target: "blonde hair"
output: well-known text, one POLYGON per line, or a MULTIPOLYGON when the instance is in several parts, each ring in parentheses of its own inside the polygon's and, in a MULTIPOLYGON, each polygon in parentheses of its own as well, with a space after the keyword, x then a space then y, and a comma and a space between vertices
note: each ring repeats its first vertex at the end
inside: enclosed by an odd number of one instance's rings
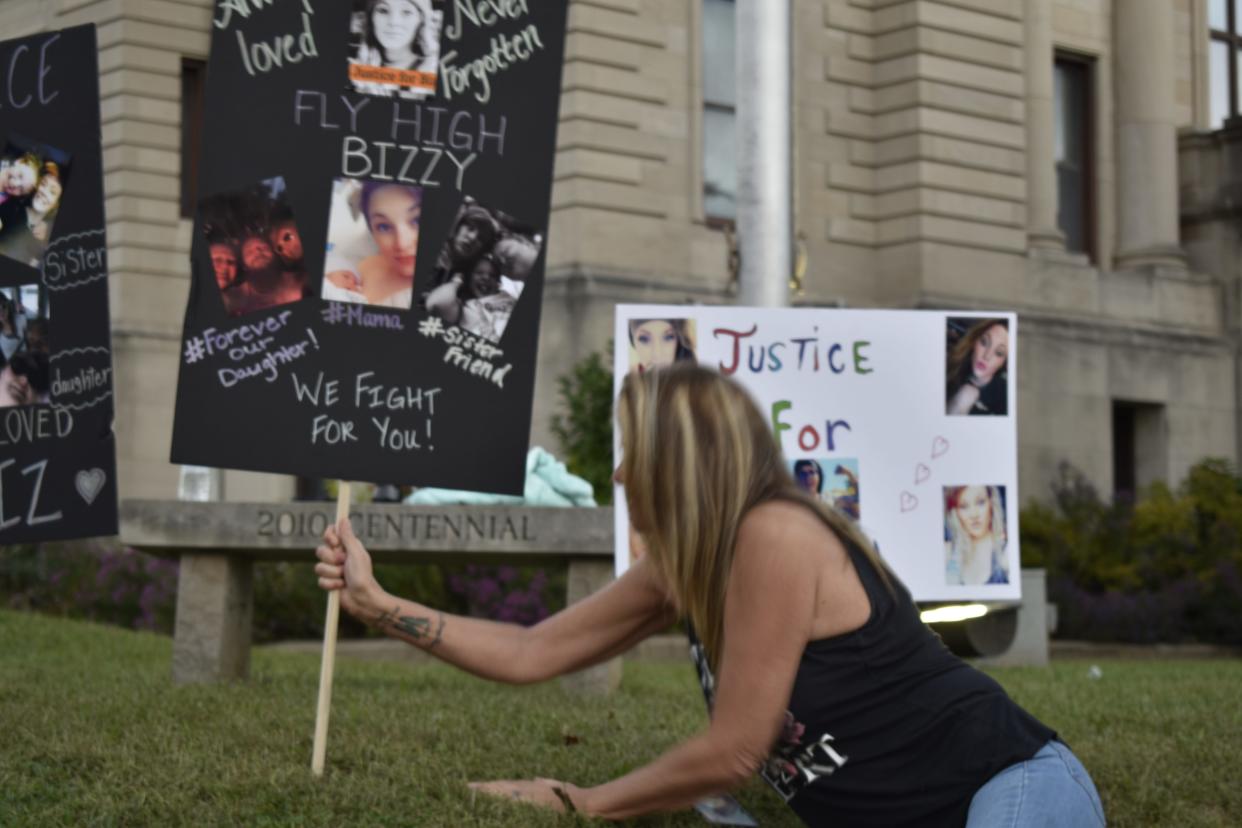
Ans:
POLYGON ((890 586, 889 575, 870 541, 848 517, 800 490, 789 472, 777 444, 757 406, 740 385, 714 371, 687 361, 640 374, 632 372, 625 377, 617 405, 623 450, 621 465, 630 520, 647 545, 648 555, 678 611, 692 623, 715 670, 722 650, 724 605, 738 531, 745 515, 755 506, 771 500, 788 500, 807 506, 839 539, 860 549, 890 586))

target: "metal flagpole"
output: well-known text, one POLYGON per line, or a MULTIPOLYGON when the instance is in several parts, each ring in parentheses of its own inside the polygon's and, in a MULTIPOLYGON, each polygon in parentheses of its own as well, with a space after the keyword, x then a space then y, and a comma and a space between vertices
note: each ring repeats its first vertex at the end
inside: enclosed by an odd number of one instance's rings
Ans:
POLYGON ((748 306, 780 307, 789 305, 789 281, 793 273, 792 118, 791 0, 736 0, 737 140, 738 163, 737 232, 740 257, 739 303, 748 306))

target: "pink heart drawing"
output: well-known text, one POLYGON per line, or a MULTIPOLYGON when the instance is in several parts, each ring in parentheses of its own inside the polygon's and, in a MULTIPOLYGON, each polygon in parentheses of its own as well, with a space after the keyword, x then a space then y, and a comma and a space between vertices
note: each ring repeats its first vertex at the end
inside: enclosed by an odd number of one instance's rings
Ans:
POLYGON ((912 511, 917 508, 919 502, 917 497, 909 492, 903 491, 901 494, 901 512, 904 513, 912 511))
POLYGON ((937 436, 933 442, 932 451, 932 460, 940 457, 947 453, 950 447, 950 443, 945 437, 937 436))
POLYGON ((931 470, 924 463, 918 463, 916 466, 914 480, 916 486, 927 480, 931 474, 931 470))

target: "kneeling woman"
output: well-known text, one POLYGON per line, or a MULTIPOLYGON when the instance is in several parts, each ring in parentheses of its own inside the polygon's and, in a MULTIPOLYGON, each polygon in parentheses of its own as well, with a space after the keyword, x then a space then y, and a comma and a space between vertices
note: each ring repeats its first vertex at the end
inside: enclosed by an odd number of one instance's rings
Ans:
POLYGON ((342 604, 353 614, 478 676, 514 683, 536 682, 606 660, 683 616, 697 633, 693 647, 712 718, 706 729, 645 766, 611 782, 588 788, 550 780, 485 783, 484 791, 612 819, 688 807, 705 796, 735 788, 759 772, 808 825, 1102 825, 1101 805, 1086 771, 1054 733, 1013 703, 997 683, 954 657, 921 621, 909 595, 854 524, 797 488, 761 413, 740 386, 701 366, 683 363, 655 371, 626 375, 618 405, 624 459, 616 473, 645 553, 615 584, 529 629, 448 615, 386 594, 373 578, 369 557, 345 524, 326 533, 316 569, 324 589, 343 589, 342 604))

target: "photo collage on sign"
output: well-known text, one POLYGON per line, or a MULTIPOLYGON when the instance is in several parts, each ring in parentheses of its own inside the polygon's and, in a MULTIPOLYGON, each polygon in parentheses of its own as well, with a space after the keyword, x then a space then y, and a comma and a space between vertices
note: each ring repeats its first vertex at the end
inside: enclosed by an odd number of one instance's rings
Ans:
POLYGON ((71 159, 67 153, 50 146, 10 135, 0 156, 0 254, 28 266, 38 268, 48 244, 68 179, 71 159))
POLYGON ((11 287, 0 287, 0 408, 46 403, 50 401, 50 375, 49 360, 50 346, 49 307, 47 289, 39 284, 24 284, 11 287))
POLYGON ((436 260, 430 289, 422 300, 427 311, 448 323, 495 343, 501 339, 542 249, 543 237, 533 228, 504 213, 467 198, 457 213, 448 237, 444 241, 436 260))
POLYGON ((443 0, 354 0, 350 29, 348 72, 350 84, 355 91, 374 96, 420 99, 435 93, 437 83, 441 33, 444 17, 443 0))
POLYGON ((298 301, 306 295, 308 281, 301 238, 287 196, 285 181, 280 176, 258 182, 245 190, 210 196, 199 203, 202 226, 217 287, 227 313, 231 316, 239 316, 298 301))
MULTIPOLYGON (((416 307, 494 343, 501 339, 542 250, 543 233, 521 220, 465 197, 448 238, 443 240, 427 283, 414 290, 425 189, 387 179, 338 177, 332 181, 324 273, 318 293, 323 300, 405 310, 416 307)), ((236 316, 297 301, 307 295, 308 277, 302 259, 301 239, 286 199, 284 178, 272 177, 243 192, 228 193, 204 199, 201 208, 213 271, 227 312, 236 316)), ((367 95, 421 99, 434 95, 444 17, 443 0, 354 0, 349 36, 349 80, 354 90, 367 95)))
MULTIPOLYGON (((945 563, 945 583, 951 585, 1009 584, 1010 579, 1008 546, 1006 486, 981 481, 943 487, 945 563)), ((946 357, 945 414, 950 417, 1003 417, 1008 416, 1010 328, 1008 319, 983 317, 948 317, 946 323, 946 357)))

